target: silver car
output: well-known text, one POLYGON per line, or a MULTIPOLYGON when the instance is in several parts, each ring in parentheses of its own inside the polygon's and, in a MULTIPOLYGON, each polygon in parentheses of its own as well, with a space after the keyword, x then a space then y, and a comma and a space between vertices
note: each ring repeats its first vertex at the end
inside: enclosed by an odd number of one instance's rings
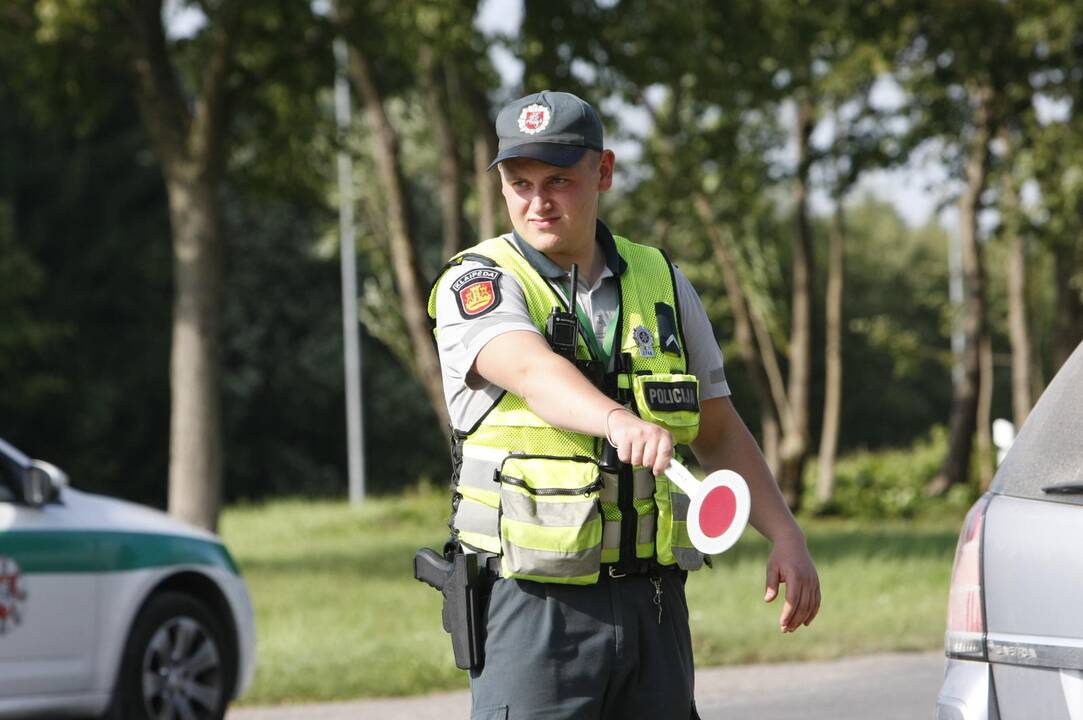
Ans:
POLYGON ((992 487, 968 513, 957 547, 950 596, 946 640, 947 668, 937 703, 936 720, 1083 720, 1083 344, 1064 365, 1029 416, 995 476, 992 487))

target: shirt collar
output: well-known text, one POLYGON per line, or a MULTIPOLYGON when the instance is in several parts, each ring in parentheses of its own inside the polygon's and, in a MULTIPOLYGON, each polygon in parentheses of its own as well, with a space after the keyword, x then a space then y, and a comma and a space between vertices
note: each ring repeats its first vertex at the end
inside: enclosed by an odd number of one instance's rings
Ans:
MULTIPOLYGON (((531 246, 519 234, 513 230, 512 235, 517 248, 533 268, 542 276, 549 279, 558 279, 566 277, 568 273, 544 254, 531 246)), ((601 244, 605 258, 606 268, 612 276, 620 276, 627 267, 627 263, 619 254, 612 233, 601 220, 596 220, 596 241, 601 244)), ((603 271, 603 277, 607 274, 603 271)))

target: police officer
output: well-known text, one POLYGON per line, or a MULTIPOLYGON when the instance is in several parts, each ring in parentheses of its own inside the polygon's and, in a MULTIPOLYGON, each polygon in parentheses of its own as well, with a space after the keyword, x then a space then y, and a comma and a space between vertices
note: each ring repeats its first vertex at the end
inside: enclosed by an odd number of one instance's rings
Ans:
POLYGON ((663 474, 677 443, 688 443, 705 470, 733 469, 745 477, 752 497, 751 524, 771 541, 764 601, 771 602, 786 584, 779 629, 788 633, 814 620, 820 604, 819 581, 802 533, 787 508, 755 442, 730 402, 722 357, 703 308, 689 281, 656 249, 615 236, 597 217, 599 194, 612 186, 615 155, 604 147, 601 122, 591 105, 569 93, 544 91, 508 103, 497 117, 499 151, 495 161, 514 232, 482 243, 452 259, 433 288, 429 308, 436 321, 445 395, 452 421, 455 456, 452 530, 464 552, 477 552, 494 575, 485 618, 484 666, 471 672, 474 720, 583 719, 695 719, 692 654, 684 589, 686 574, 704 564, 683 528, 689 500, 663 474))

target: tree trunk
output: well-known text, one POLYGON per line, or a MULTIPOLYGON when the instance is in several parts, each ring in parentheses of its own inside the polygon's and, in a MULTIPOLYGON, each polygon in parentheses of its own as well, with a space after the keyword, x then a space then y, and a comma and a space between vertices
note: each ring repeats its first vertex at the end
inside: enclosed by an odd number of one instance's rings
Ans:
POLYGON ((774 408, 768 402, 761 400, 761 430, 763 438, 763 444, 762 449, 766 463, 773 476, 777 477, 780 467, 780 440, 781 432, 778 417, 771 413, 774 408))
POLYGON ((442 232, 441 261, 446 260, 463 248, 463 201, 461 164, 444 83, 441 77, 441 68, 430 45, 422 44, 419 51, 420 76, 428 107, 431 124, 435 131, 437 149, 440 156, 440 197, 442 213, 442 232))
POLYGON ((842 303, 844 275, 845 222, 841 196, 837 199, 829 242, 828 275, 826 294, 825 389, 822 429, 819 453, 819 472, 816 493, 817 502, 822 506, 829 504, 833 496, 835 481, 835 467, 841 411, 842 358, 841 353, 842 317, 842 303))
POLYGON ((1038 333, 1031 334, 1030 354, 1032 362, 1031 365, 1031 386, 1030 395, 1033 405, 1042 394, 1045 387, 1045 382, 1043 368, 1041 360, 1042 355, 1040 342, 1038 338, 1038 333))
POLYGON ((778 480, 784 497, 791 510, 796 511, 801 507, 803 472, 809 449, 809 400, 811 376, 811 313, 813 264, 811 230, 808 217, 809 140, 815 124, 813 106, 810 98, 803 96, 798 100, 797 119, 798 167, 795 198, 795 232, 793 250, 791 323, 788 392, 792 423, 784 425, 780 450, 781 462, 778 480))
POLYGON ((474 86, 469 89, 471 96, 470 106, 474 124, 473 145, 474 172, 477 189, 478 213, 478 238, 481 242, 498 234, 498 217, 503 208, 500 199, 500 179, 497 170, 488 171, 488 166, 498 153, 498 144, 494 129, 494 122, 489 116, 486 94, 474 86))
POLYGON ((985 282, 981 247, 977 235, 977 219, 981 196, 986 184, 989 144, 992 135, 989 111, 992 91, 982 87, 977 94, 974 120, 975 132, 966 164, 966 188, 960 200, 960 231, 964 288, 963 323, 965 341, 962 357, 962 373, 954 387, 949 426, 949 450, 943 464, 927 488, 929 494, 942 495, 953 485, 967 482, 977 420, 978 399, 981 377, 981 342, 986 324, 985 282))
POLYGON ((420 278, 414 237, 406 196, 405 184, 398 157, 398 136, 387 115, 369 63, 361 48, 354 44, 350 53, 349 74, 365 104, 365 112, 372 129, 373 151, 386 199, 391 261, 401 302, 405 322, 415 358, 415 374, 425 390, 434 411, 444 427, 450 427, 450 421, 444 398, 440 367, 427 313, 427 288, 420 278))
MULTIPOLYGON (((760 401, 763 447, 764 456, 772 473, 778 470, 779 414, 770 387, 770 382, 762 359, 764 349, 759 347, 752 328, 751 311, 742 288, 736 258, 731 246, 728 233, 723 231, 716 222, 708 198, 701 192, 692 199, 701 223, 712 243, 715 257, 722 271, 725 288, 734 316, 734 332, 742 360, 749 369, 754 391, 760 401)), ((765 349, 774 357, 774 346, 765 349)))
POLYGON ((174 252, 174 312, 171 353, 171 410, 168 508, 170 513, 187 522, 212 530, 216 530, 221 501, 223 460, 221 434, 219 345, 222 296, 222 251, 219 228, 220 211, 215 184, 203 181, 194 173, 184 172, 185 178, 171 178, 167 183, 174 252))
POLYGON ((1058 243, 1054 249, 1056 297, 1053 327, 1054 344, 1053 349, 1053 373, 1061 367, 1083 338, 1083 270, 1080 260, 1083 255, 1076 244, 1058 243))
POLYGON ((495 171, 488 171, 487 167, 495 156, 495 145, 489 142, 488 133, 479 129, 474 132, 473 147, 474 171, 478 197, 478 240, 482 241, 496 236, 496 206, 498 191, 494 181, 495 171))
POLYGON ((1033 362, 1028 319, 1026 257, 1025 237, 1018 229, 1017 215, 1019 206, 1018 197, 1010 176, 1006 176, 1004 183, 1004 214, 1007 218, 1009 250, 1008 295, 1012 366, 1012 394, 1013 422, 1017 431, 1021 428, 1032 406, 1032 374, 1033 362))
POLYGON ((135 77, 137 105, 162 169, 168 196, 174 259, 174 310, 170 368, 171 390, 170 453, 168 502, 170 513, 185 521, 215 531, 221 504, 223 461, 219 352, 222 296, 223 256, 218 187, 225 163, 228 120, 227 87, 242 4, 227 2, 220 4, 206 31, 210 47, 201 71, 199 91, 189 101, 179 84, 161 21, 161 1, 130 0, 124 11, 130 30, 129 57, 135 77))

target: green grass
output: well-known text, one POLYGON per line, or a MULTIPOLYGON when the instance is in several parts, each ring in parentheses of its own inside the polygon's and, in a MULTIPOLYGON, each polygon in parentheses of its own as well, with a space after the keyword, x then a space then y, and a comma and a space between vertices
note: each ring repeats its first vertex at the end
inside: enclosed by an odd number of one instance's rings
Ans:
POLYGON ((817 520, 802 520, 821 579, 823 605, 813 624, 785 636, 777 628, 783 597, 768 605, 762 601, 768 544, 754 531, 749 531, 739 545, 716 561, 714 569, 691 576, 687 587, 697 664, 701 666, 768 661, 825 659, 867 652, 934 649, 942 646, 950 571, 959 522, 947 519, 926 522, 817 520))
MULTIPOLYGON (((416 547, 438 547, 445 538, 446 499, 441 491, 425 490, 393 498, 370 499, 360 511, 342 502, 283 501, 231 508, 223 515, 222 534, 245 574, 255 608, 258 639, 258 663, 254 683, 241 702, 255 704, 341 699, 362 696, 402 695, 466 687, 465 675, 454 667, 448 639, 441 628, 439 593, 411 579, 410 562, 416 547)), ((933 649, 941 646, 951 560, 960 520, 945 518, 921 521, 803 520, 822 579, 824 606, 813 626, 783 636, 776 627, 782 599, 767 606, 762 601, 767 544, 752 530, 710 570, 692 575, 687 585, 698 666, 777 660, 820 659, 873 651, 933 649)))

